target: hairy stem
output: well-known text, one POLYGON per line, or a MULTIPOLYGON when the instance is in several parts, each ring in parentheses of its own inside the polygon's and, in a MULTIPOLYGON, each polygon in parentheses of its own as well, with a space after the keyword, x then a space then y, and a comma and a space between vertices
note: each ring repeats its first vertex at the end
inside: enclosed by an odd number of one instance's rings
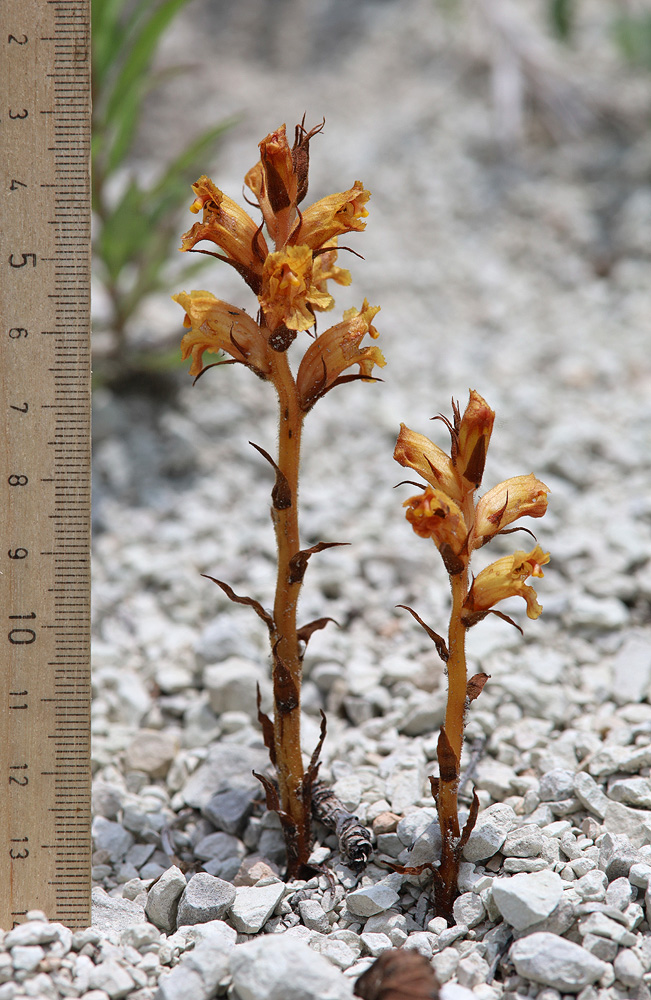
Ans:
POLYGON ((440 773, 437 802, 442 839, 441 863, 439 869, 441 883, 436 894, 437 914, 450 920, 452 916, 452 905, 456 895, 460 857, 458 846, 460 835, 458 812, 458 792, 466 697, 467 675, 465 648, 466 631, 461 619, 462 606, 468 592, 468 569, 451 576, 452 601, 448 637, 449 658, 447 662, 448 682, 448 696, 444 729, 446 740, 439 740, 439 757, 440 773))
POLYGON ((288 876, 295 875, 298 868, 306 862, 309 853, 310 811, 309 803, 305 804, 302 791, 304 774, 300 740, 300 691, 302 670, 297 631, 297 604, 302 581, 290 582, 292 558, 300 551, 298 515, 298 485, 302 423, 304 415, 299 406, 295 383, 285 352, 274 355, 273 379, 279 399, 279 430, 278 467, 287 484, 289 501, 288 506, 272 506, 272 517, 276 538, 278 562, 274 614, 273 648, 274 732, 277 759, 276 764, 281 808, 290 817, 295 830, 296 858, 289 857, 288 876))

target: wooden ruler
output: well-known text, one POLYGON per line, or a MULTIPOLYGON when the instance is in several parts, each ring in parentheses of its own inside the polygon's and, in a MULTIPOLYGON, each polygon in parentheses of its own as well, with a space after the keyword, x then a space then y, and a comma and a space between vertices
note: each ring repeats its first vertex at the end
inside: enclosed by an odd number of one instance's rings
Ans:
POLYGON ((0 238, 0 541, 0 927, 7 930, 25 919, 28 910, 37 909, 73 928, 90 924, 90 570, 89 547, 90 523, 90 184, 90 0, 0 0, 0 131, 2 146, 2 222, 0 238))

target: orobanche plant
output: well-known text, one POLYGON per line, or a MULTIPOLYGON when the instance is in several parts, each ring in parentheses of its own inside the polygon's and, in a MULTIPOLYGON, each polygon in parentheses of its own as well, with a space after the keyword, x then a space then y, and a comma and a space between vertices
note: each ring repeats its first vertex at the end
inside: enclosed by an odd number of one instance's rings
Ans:
POLYGON ((509 526, 523 516, 540 517, 546 512, 548 488, 532 474, 511 478, 495 486, 476 501, 475 494, 481 483, 495 414, 477 392, 472 391, 463 417, 453 400, 453 421, 439 415, 450 433, 451 447, 449 455, 426 437, 402 425, 393 457, 402 465, 414 469, 427 483, 425 490, 404 502, 407 518, 417 535, 433 540, 440 553, 450 581, 452 598, 447 641, 431 629, 412 608, 407 608, 432 639, 447 669, 448 693, 445 721, 441 728, 437 746, 439 776, 429 778, 439 817, 442 838, 441 861, 399 870, 418 874, 430 869, 434 882, 436 914, 451 921, 462 852, 475 824, 479 805, 475 791, 467 821, 461 831, 458 813, 458 791, 465 716, 468 705, 479 696, 489 676, 483 672, 467 678, 465 639, 467 630, 492 613, 523 631, 506 615, 493 606, 512 595, 525 598, 528 618, 537 619, 542 611, 534 588, 525 582, 530 577, 541 577, 549 556, 537 544, 530 552, 520 551, 496 560, 473 577, 470 567, 472 553, 500 534, 529 529, 509 526))
MULTIPOLYGON (((258 299, 256 318, 205 291, 183 292, 173 297, 185 310, 185 326, 189 328, 182 341, 183 358, 192 357, 191 374, 198 376, 213 365, 203 366, 204 352, 229 355, 215 364, 241 363, 275 388, 278 404, 278 439, 276 459, 258 444, 253 445, 272 467, 276 479, 271 494, 271 514, 277 545, 277 582, 272 612, 250 597, 236 595, 229 584, 211 577, 231 600, 252 607, 268 629, 271 647, 274 712, 273 722, 258 708, 258 715, 278 783, 258 774, 265 788, 268 806, 280 815, 287 849, 287 877, 297 876, 306 864, 311 850, 311 805, 326 721, 322 715, 321 737, 308 766, 304 768, 300 737, 300 703, 302 660, 309 637, 331 619, 321 618, 298 627, 297 605, 309 557, 337 543, 323 542, 302 549, 299 534, 299 466, 303 420, 316 402, 334 387, 356 379, 373 381, 372 370, 386 362, 377 346, 360 346, 365 336, 378 337, 372 322, 378 310, 365 300, 360 310, 347 309, 341 322, 316 335, 316 315, 335 306, 327 283, 350 284, 350 273, 336 265, 339 236, 364 230, 369 193, 358 181, 346 192, 329 195, 303 210, 299 208, 308 191, 309 142, 323 125, 308 131, 302 122, 296 129, 291 148, 283 125, 259 143, 260 158, 244 179, 262 215, 258 222, 204 175, 192 186, 196 197, 190 211, 202 216, 182 238, 182 250, 212 255, 234 267, 258 299), (287 350, 301 333, 305 349, 296 371, 291 368, 287 350), (205 240, 217 245, 219 252, 196 247, 205 240)), ((359 834, 351 860, 365 861, 370 851, 369 835, 359 834)), ((330 816, 339 833, 350 828, 351 817, 334 807, 330 816)))

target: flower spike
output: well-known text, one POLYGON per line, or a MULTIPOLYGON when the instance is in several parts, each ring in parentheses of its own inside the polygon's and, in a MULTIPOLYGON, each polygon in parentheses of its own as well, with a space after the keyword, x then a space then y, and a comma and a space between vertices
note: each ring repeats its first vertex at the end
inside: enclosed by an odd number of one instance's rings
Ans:
MULTIPOLYGON (((276 478, 271 493, 271 516, 276 540, 277 568, 273 614, 253 599, 239 596, 224 581, 210 577, 233 602, 250 605, 267 625, 270 637, 274 707, 273 721, 257 709, 278 782, 260 775, 269 808, 276 810, 281 820, 287 853, 287 878, 307 876, 311 844, 311 804, 325 727, 307 770, 302 760, 300 694, 303 656, 311 635, 335 619, 321 616, 298 628, 296 610, 310 556, 340 543, 302 544, 299 529, 299 474, 303 420, 316 401, 336 385, 356 379, 373 381, 373 367, 385 365, 382 354, 376 346, 361 346, 364 336, 378 337, 373 321, 378 310, 365 300, 361 310, 349 309, 340 321, 317 337, 316 315, 335 306, 329 283, 349 285, 351 273, 337 265, 338 235, 364 230, 369 193, 359 181, 346 191, 327 196, 301 211, 299 207, 307 194, 310 142, 324 127, 305 128, 305 118, 295 129, 293 147, 288 146, 285 124, 268 134, 259 144, 259 161, 246 173, 245 182, 255 199, 244 201, 262 212, 259 224, 203 174, 194 185, 193 214, 201 216, 182 238, 182 250, 218 258, 237 270, 256 297, 255 317, 205 291, 181 292, 173 297, 185 311, 182 357, 192 359, 190 373, 198 377, 214 365, 202 366, 205 352, 228 355, 215 365, 243 364, 275 388, 278 405, 278 450, 275 458, 259 445, 253 445, 272 467, 276 478), (303 344, 303 357, 296 372, 293 357, 303 344), (204 241, 212 243, 216 250, 197 246, 204 241), (357 365, 358 374, 344 374, 357 365)), ((370 851, 370 834, 355 829, 353 854, 349 826, 336 830, 342 853, 363 867, 370 851)))
POLYGON ((439 414, 450 435, 450 456, 430 440, 402 424, 393 455, 397 462, 418 472, 428 484, 424 491, 405 500, 406 518, 417 535, 435 541, 450 580, 452 601, 447 643, 408 606, 404 606, 427 631, 447 665, 448 695, 445 718, 437 745, 439 776, 430 778, 442 836, 441 863, 396 869, 415 874, 429 866, 432 870, 437 915, 452 920, 462 853, 476 820, 479 802, 476 792, 464 829, 460 828, 458 813, 459 774, 466 712, 490 678, 482 672, 467 679, 465 642, 467 630, 491 613, 522 630, 519 625, 493 606, 507 597, 520 596, 526 601, 528 618, 536 619, 542 610, 533 587, 525 582, 530 577, 541 577, 549 556, 538 545, 529 553, 521 551, 497 560, 472 579, 470 567, 472 552, 498 535, 519 529, 506 527, 524 516, 539 518, 546 512, 548 488, 532 474, 509 479, 490 489, 478 502, 473 497, 482 480, 495 414, 478 392, 471 389, 467 406, 462 416, 458 405, 452 400, 452 420, 439 414))

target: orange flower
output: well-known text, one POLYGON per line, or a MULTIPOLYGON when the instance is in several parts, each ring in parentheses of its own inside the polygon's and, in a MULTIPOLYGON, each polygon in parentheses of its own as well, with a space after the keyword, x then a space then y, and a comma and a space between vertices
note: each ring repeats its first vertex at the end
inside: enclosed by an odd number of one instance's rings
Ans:
POLYGON ((298 183, 291 150, 287 141, 285 124, 260 141, 260 161, 246 174, 245 181, 258 200, 269 235, 274 241, 277 249, 283 248, 297 219, 298 183))
POLYGON ((181 345, 183 361, 192 355, 191 375, 197 375, 202 371, 204 350, 213 353, 226 352, 236 361, 243 363, 264 379, 271 373, 271 350, 264 335, 254 320, 243 311, 218 299, 207 291, 193 291, 189 294, 182 292, 171 297, 187 311, 183 325, 191 330, 183 337, 181 345))
POLYGON ((361 311, 352 308, 345 311, 343 321, 322 333, 308 348, 301 362, 297 375, 297 388, 302 409, 306 412, 336 384, 357 378, 370 378, 374 366, 384 367, 385 361, 380 349, 371 345, 360 350, 359 344, 367 333, 374 339, 379 335, 371 323, 380 307, 370 307, 365 299, 361 311), (342 376, 343 371, 355 364, 359 365, 359 375, 342 376))
POLYGON ((440 490, 428 486, 423 494, 411 497, 403 504, 407 509, 406 517, 419 537, 431 538, 439 549, 448 573, 452 575, 462 572, 468 561, 467 542, 468 531, 461 509, 450 497, 440 490))
MULTIPOLYGON (((336 266, 335 262, 338 254, 336 237, 325 245, 326 251, 313 256, 312 280, 315 287, 327 295, 327 281, 332 280, 341 285, 346 286, 351 284, 352 278, 349 270, 336 266)), ((312 303, 312 307, 320 310, 331 309, 334 305, 334 299, 329 295, 330 302, 328 306, 312 303)))
POLYGON ((451 460, 440 448, 425 436, 408 428, 402 423, 393 457, 400 465, 413 469, 436 489, 441 491, 457 503, 460 503, 462 496, 460 477, 454 468, 451 460))
POLYGON ((463 606, 462 621, 468 627, 480 620, 498 602, 512 596, 522 596, 527 606, 527 616, 532 619, 538 618, 542 611, 533 587, 524 582, 530 576, 543 577, 542 566, 550 561, 550 554, 545 552, 537 545, 531 552, 518 551, 513 554, 499 559, 480 572, 474 580, 463 606))
POLYGON ((475 391, 471 389, 469 401, 460 423, 455 419, 457 427, 456 443, 453 438, 452 460, 457 470, 464 478, 473 491, 481 484, 485 464, 486 454, 492 431, 495 414, 482 397, 475 391))
POLYGON ((302 215, 301 221, 292 242, 299 242, 315 249, 321 248, 335 237, 351 231, 363 231, 367 225, 362 221, 369 214, 364 206, 370 197, 370 192, 364 189, 362 182, 356 181, 353 187, 347 191, 330 195, 309 206, 302 215))
POLYGON ((331 308, 334 303, 331 296, 313 283, 313 266, 311 249, 304 246, 290 246, 267 256, 264 267, 262 288, 259 298, 269 329, 274 330, 282 324, 291 330, 300 331, 309 329, 314 323, 313 308, 326 309, 331 308))
POLYGON ((231 199, 220 191, 209 178, 204 175, 191 187, 197 196, 190 209, 194 214, 203 211, 202 221, 194 224, 182 238, 181 250, 190 251, 200 241, 209 240, 225 251, 228 260, 242 275, 253 290, 258 294, 262 273, 263 263, 268 253, 267 245, 258 227, 251 217, 231 199))
POLYGON ((513 477, 492 488, 477 502, 471 549, 482 546, 509 524, 521 517, 528 516, 535 518, 542 517, 547 509, 547 496, 549 489, 532 474, 524 476, 513 477))

